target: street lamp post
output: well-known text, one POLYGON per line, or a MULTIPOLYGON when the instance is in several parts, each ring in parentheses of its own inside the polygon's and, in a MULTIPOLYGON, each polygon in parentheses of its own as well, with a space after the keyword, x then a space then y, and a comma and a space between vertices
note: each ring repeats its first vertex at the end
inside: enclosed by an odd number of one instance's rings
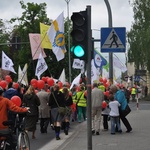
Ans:
MULTIPOLYGON (((111 52, 109 52, 109 76, 110 82, 112 85, 113 81, 113 53, 111 52)), ((108 13, 108 25, 111 29, 112 25, 112 14, 110 5, 108 0, 104 0, 107 7, 108 13)))
POLYGON ((69 57, 68 61, 69 59, 68 65, 69 63, 69 83, 71 83, 71 75, 72 77, 71 70, 71 65, 70 52, 70 34, 69 21, 69 4, 70 0, 65 0, 67 4, 67 13, 68 19, 67 23, 68 29, 68 59, 69 57))

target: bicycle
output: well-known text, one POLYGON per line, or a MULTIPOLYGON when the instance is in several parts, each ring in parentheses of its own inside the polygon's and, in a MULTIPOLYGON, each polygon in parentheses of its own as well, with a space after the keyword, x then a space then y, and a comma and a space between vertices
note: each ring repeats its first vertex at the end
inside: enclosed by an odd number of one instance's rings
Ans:
POLYGON ((25 118, 24 116, 22 120, 20 124, 19 117, 19 116, 17 113, 15 121, 15 126, 13 122, 14 121, 7 121, 3 122, 4 125, 9 127, 8 129, 0 130, 0 137, 4 137, 5 138, 1 140, 0 146, 0 150, 30 150, 30 143, 28 135, 26 131, 25 130, 25 118), (13 130, 12 125, 14 125, 15 129, 16 130, 13 130), (15 141, 16 139, 17 143, 13 141, 15 141), (13 139, 15 140, 12 140, 13 139))
POLYGON ((30 150, 30 142, 28 134, 25 130, 25 117, 24 119, 23 117, 22 122, 20 126, 20 130, 18 138, 18 143, 17 144, 18 150, 30 150))
POLYGON ((0 130, 0 138, 1 136, 0 145, 0 150, 16 150, 16 143, 13 141, 16 141, 11 139, 15 139, 15 135, 12 129, 11 128, 12 124, 13 126, 13 122, 11 121, 7 121, 3 122, 3 125, 10 127, 8 129, 4 129, 0 130))

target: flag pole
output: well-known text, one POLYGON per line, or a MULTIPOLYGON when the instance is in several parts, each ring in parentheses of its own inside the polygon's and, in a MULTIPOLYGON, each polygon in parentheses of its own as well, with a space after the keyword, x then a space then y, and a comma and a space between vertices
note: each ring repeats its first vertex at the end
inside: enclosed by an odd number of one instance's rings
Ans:
MULTIPOLYGON (((41 45, 41 44, 43 41, 47 33, 48 32, 46 32, 43 38, 39 44, 36 51, 35 52, 32 57, 32 59, 34 59, 33 58, 36 54, 38 50, 41 45)), ((19 85, 22 81, 24 77, 27 72, 28 66, 27 68, 22 77, 19 83, 19 85)), ((30 65, 32 61, 31 59, 31 62, 30 60, 28 67, 30 65)))

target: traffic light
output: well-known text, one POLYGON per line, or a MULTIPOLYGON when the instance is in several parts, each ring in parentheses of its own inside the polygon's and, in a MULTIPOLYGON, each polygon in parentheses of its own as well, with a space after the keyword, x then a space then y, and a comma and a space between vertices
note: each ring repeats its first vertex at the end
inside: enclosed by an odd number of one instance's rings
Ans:
POLYGON ((73 45, 71 49, 71 52, 73 52, 73 58, 77 58, 82 60, 87 61, 87 56, 88 50, 87 52, 88 39, 88 35, 87 37, 88 31, 88 23, 87 19, 88 21, 87 9, 86 11, 74 12, 71 17, 71 19, 73 23, 73 29, 71 33, 72 39, 72 43, 73 45))

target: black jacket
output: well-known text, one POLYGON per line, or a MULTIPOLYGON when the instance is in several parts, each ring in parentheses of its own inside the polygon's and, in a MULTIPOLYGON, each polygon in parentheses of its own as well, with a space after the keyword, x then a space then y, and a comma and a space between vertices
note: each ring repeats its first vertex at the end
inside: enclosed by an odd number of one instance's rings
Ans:
POLYGON ((69 98, 65 100, 65 105, 67 106, 71 106, 73 103, 72 96, 69 96, 69 98))
POLYGON ((28 107, 30 107, 29 111, 30 109, 30 113, 27 114, 32 116, 33 115, 38 115, 39 111, 38 113, 38 106, 40 105, 40 101, 38 97, 35 93, 31 93, 33 94, 24 94, 23 99, 23 106, 28 107))
POLYGON ((49 99, 49 106, 51 106, 51 108, 56 108, 60 106, 61 107, 65 107, 65 101, 64 94, 60 91, 55 91, 51 93, 49 99))

